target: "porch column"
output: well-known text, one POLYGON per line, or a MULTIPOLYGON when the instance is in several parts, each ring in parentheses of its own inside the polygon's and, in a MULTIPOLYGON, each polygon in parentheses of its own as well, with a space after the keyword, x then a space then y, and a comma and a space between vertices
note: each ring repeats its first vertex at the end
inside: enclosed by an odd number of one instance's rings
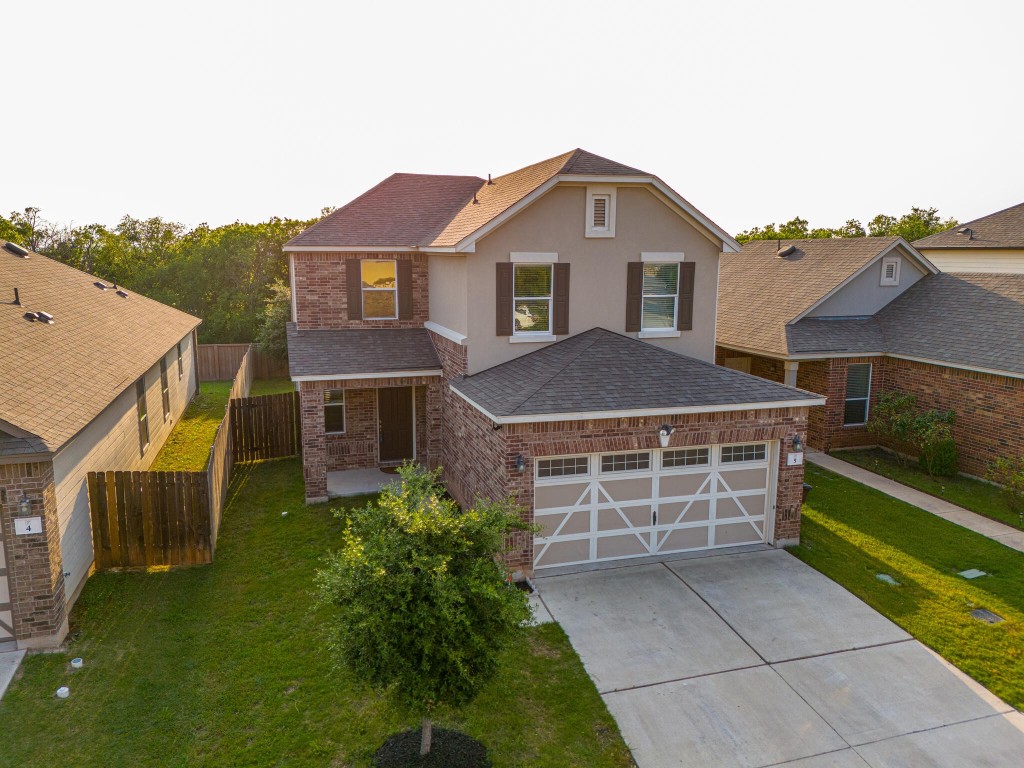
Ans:
POLYGON ((325 434, 323 390, 314 383, 302 381, 300 392, 301 426, 303 471, 304 473, 306 504, 326 502, 328 497, 327 482, 326 438, 325 434))
POLYGON ((786 386, 795 387, 797 386, 797 378, 799 365, 799 361, 784 361, 784 383, 786 386))

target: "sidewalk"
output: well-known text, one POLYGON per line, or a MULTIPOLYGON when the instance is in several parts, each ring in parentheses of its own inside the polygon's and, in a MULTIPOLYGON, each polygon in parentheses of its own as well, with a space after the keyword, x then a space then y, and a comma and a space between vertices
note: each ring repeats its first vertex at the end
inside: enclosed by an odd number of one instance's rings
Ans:
POLYGON ((1 700, 8 686, 12 680, 26 652, 23 650, 15 651, 0 652, 0 698, 1 700))
POLYGON ((977 514, 926 493, 917 490, 816 450, 807 450, 806 457, 808 462, 880 491, 989 538, 1024 553, 1024 530, 1019 530, 977 514))

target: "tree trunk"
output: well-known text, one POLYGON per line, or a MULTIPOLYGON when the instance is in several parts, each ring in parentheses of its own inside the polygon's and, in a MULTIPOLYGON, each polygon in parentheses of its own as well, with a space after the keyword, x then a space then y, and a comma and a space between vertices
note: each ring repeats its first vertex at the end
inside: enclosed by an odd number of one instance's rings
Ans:
POLYGON ((430 718, 424 718, 422 722, 420 753, 421 756, 425 756, 430 752, 432 739, 432 722, 430 718))

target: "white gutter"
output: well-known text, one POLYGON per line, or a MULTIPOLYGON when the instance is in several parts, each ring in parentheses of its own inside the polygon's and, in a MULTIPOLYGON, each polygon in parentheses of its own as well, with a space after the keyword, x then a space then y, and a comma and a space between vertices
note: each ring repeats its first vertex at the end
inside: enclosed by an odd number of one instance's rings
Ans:
POLYGON ((422 370, 414 370, 360 373, 354 374, 313 375, 291 376, 291 382, 308 382, 344 380, 385 379, 394 378, 433 377, 442 375, 442 369, 424 369, 422 370))

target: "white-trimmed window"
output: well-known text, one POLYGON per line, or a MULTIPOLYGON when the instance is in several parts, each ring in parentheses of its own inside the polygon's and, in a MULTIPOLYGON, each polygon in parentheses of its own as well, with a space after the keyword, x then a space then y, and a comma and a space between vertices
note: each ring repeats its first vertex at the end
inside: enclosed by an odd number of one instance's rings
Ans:
POLYGON ((178 379, 180 381, 183 376, 183 358, 181 344, 179 341, 176 346, 178 379))
POLYGON ((144 376, 136 381, 136 397, 138 429, 139 435, 140 456, 144 454, 150 443, 150 439, 148 423, 148 413, 145 384, 145 378, 144 376))
POLYGON ((346 428, 345 421, 345 390, 341 389, 324 391, 324 421, 326 434, 343 434, 346 428))
POLYGON ((607 473, 637 471, 643 471, 651 469, 651 452, 637 452, 635 453, 607 454, 601 456, 601 473, 607 473))
POLYGON ((861 363, 848 365, 844 409, 844 426, 853 426, 866 424, 868 420, 872 363, 861 363))
POLYGON ((589 474, 589 457, 584 456, 566 457, 550 459, 538 459, 537 464, 537 478, 545 478, 584 475, 589 474))
POLYGON ((899 256, 888 256, 882 258, 880 286, 899 286, 901 260, 899 256))
POLYGON ((585 236, 593 238, 604 237, 614 237, 615 231, 616 191, 614 187, 601 186, 587 187, 587 198, 585 236))
POLYGON ((552 335, 552 320, 551 316, 552 304, 553 264, 515 263, 513 267, 513 332, 514 336, 552 335))
POLYGON ((664 331, 677 329, 677 320, 680 266, 678 262, 645 262, 643 266, 642 308, 641 331, 664 331))
POLYGON ((721 447, 721 463, 735 463, 759 461, 765 461, 767 448, 766 443, 755 443, 753 444, 729 445, 721 447))
POLYGON ((662 453, 662 468, 672 468, 696 466, 704 466, 710 464, 710 449, 706 447, 699 448, 689 448, 664 450, 662 453))
POLYGON ((160 359, 160 373, 161 391, 163 411, 163 417, 165 422, 170 416, 170 401, 168 375, 166 358, 160 359))
POLYGON ((398 315, 397 262, 393 260, 361 260, 361 274, 363 319, 396 319, 398 315))

